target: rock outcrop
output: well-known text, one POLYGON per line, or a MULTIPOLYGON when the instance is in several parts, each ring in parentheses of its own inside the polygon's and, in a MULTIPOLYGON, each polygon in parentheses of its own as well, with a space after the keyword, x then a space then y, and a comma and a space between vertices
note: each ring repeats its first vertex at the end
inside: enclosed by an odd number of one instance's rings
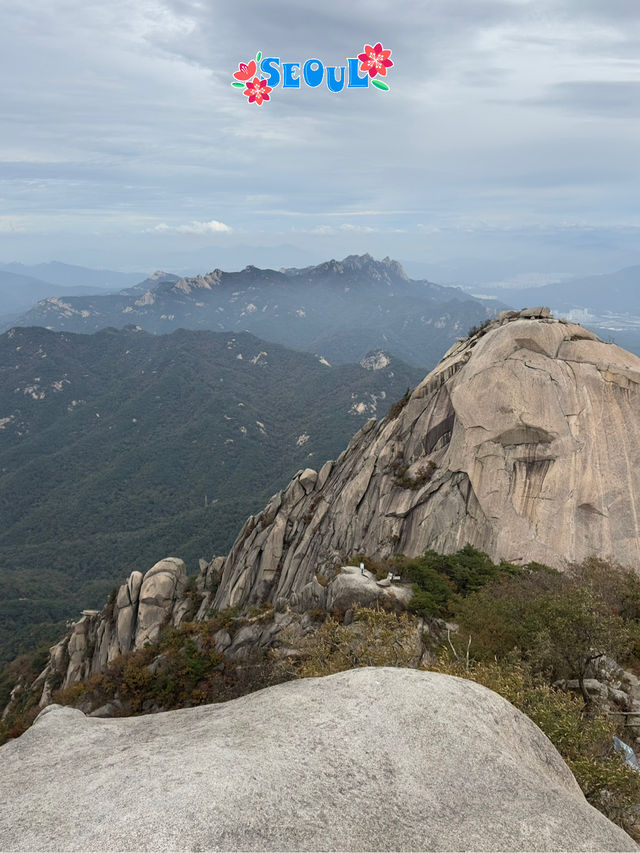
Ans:
MULTIPOLYGON (((123 653, 144 647, 146 643, 154 643, 158 638, 161 628, 168 624, 178 625, 188 614, 193 601, 185 592, 187 577, 185 563, 176 557, 167 557, 154 565, 144 576, 135 570, 102 611, 83 611, 82 617, 74 624, 70 633, 51 649, 49 663, 32 688, 40 685, 42 690, 40 706, 44 707, 50 702, 53 679, 62 687, 67 687, 93 675, 105 672, 109 664, 123 653)), ((205 564, 203 580, 211 569, 210 564, 205 564)))
MULTIPOLYGON (((209 562, 201 559, 199 575, 187 589, 186 569, 182 560, 170 556, 155 564, 147 573, 133 572, 102 611, 83 611, 82 617, 74 623, 69 634, 51 649, 47 666, 32 684, 18 683, 3 714, 7 715, 25 689, 37 693, 39 708, 50 704, 55 687, 67 688, 92 676, 105 673, 111 663, 124 653, 142 649, 157 642, 163 628, 169 625, 176 627, 188 620, 202 621, 210 616, 212 595, 219 582, 224 558, 218 557, 209 562)), ((282 631, 301 624, 300 616, 313 612, 344 614, 356 607, 382 606, 388 610, 403 611, 412 596, 412 585, 405 582, 377 581, 371 572, 352 566, 343 566, 329 579, 315 577, 287 602, 287 606, 267 619, 239 620, 245 623, 232 637, 223 628, 216 634, 215 647, 228 660, 244 660, 274 644, 282 631)), ((423 645, 417 656, 416 663, 427 649, 423 645)))
POLYGON ((193 850, 322 850, 637 851, 634 841, 587 803, 576 781, 550 742, 530 720, 494 692, 471 682, 431 672, 384 668, 363 668, 320 679, 304 679, 272 687, 230 702, 149 716, 106 720, 86 718, 79 710, 50 705, 22 737, 0 748, 1 849, 42 851, 193 850))
POLYGON ((284 491, 275 495, 261 513, 248 519, 223 564, 220 586, 204 605, 220 608, 283 600, 302 593, 317 572, 329 573, 357 551, 379 559, 400 552, 413 557, 429 548, 450 553, 469 543, 493 556, 515 562, 539 561, 559 568, 593 554, 629 565, 640 564, 640 359, 579 326, 552 318, 545 307, 506 313, 452 347, 426 379, 382 421, 369 420, 335 462, 327 462, 317 473, 309 469, 299 472, 284 491))

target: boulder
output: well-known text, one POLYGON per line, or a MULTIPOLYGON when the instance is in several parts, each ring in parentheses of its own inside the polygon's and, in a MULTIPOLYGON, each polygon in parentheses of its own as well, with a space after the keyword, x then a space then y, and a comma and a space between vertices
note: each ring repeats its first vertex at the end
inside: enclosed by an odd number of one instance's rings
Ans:
POLYGON ((111 718, 123 713, 125 709, 121 701, 117 700, 113 700, 104 704, 87 715, 90 717, 95 718, 111 718))
POLYGON ((228 632, 224 629, 219 629, 214 636, 214 644, 215 650, 219 653, 221 653, 231 646, 231 637, 228 632))
POLYGON ((313 469, 307 468, 299 475, 299 481, 308 495, 313 489, 318 478, 317 472, 313 469))
POLYGON ((504 310, 499 313, 496 319, 499 324, 506 322, 520 316, 520 312, 515 310, 504 310))
POLYGON ((140 717, 95 720, 76 710, 50 705, 24 735, 0 748, 1 850, 177 851, 462 850, 489 851, 630 851, 639 849, 627 835, 587 803, 570 771, 541 730, 506 701, 478 684, 436 673, 387 668, 363 668, 320 679, 310 678, 278 685, 230 702, 140 717))
MULTIPOLYGON (((608 695, 608 690, 606 685, 596 679, 588 678, 584 680, 584 685, 586 690, 589 695, 606 699, 608 695)), ((581 689, 580 688, 578 679, 570 679, 564 683, 567 690, 578 691, 581 689)))
POLYGON ((369 607, 380 597, 382 593, 375 580, 371 576, 363 575, 360 570, 352 567, 343 567, 340 574, 333 579, 327 588, 327 610, 345 612, 354 607, 369 607))
POLYGON ((186 580, 186 566, 182 560, 174 557, 168 557, 158 562, 145 574, 140 590, 137 622, 134 647, 136 650, 144 647, 147 642, 154 643, 158 638, 161 627, 169 621, 176 601, 180 599, 186 580))
POLYGON ((610 685, 606 685, 608 699, 624 710, 628 709, 630 706, 630 699, 629 694, 622 690, 615 688, 610 685))
POLYGON ((326 609, 327 593, 327 589, 314 577, 311 581, 302 588, 299 593, 292 596, 291 605, 297 611, 303 613, 311 610, 326 609))
POLYGON ((549 318, 551 313, 548 307, 537 306, 539 307, 528 308, 524 309, 519 312, 519 317, 524 319, 543 318, 549 318))

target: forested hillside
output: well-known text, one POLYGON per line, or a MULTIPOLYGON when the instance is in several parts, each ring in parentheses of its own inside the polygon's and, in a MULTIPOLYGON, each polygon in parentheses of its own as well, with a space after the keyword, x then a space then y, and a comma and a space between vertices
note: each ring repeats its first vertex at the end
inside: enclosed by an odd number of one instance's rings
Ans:
POLYGON ((193 571, 199 557, 225 553, 247 516, 257 509, 301 467, 315 467, 340 453, 354 433, 369 417, 383 415, 396 399, 423 377, 421 372, 379 353, 361 365, 332 366, 311 355, 268 344, 248 334, 179 331, 167 336, 153 336, 132 327, 119 331, 108 329, 91 336, 52 332, 39 328, 17 328, 0 336, 0 661, 10 659, 24 647, 59 635, 61 622, 85 607, 102 606, 113 585, 133 569, 144 571, 162 556, 177 553, 193 571))

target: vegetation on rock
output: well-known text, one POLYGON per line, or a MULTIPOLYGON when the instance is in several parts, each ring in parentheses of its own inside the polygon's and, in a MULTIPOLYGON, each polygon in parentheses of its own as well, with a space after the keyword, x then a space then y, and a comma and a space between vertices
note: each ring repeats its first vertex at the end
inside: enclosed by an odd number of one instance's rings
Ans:
POLYGON ((623 727, 601 710, 586 714, 582 698, 552 687, 533 672, 530 666, 516 656, 505 659, 474 662, 467 668, 461 661, 453 659, 444 652, 434 670, 475 681, 500 694, 528 716, 547 736, 558 750, 573 773, 588 801, 631 834, 636 841, 640 841, 640 774, 626 765, 613 746, 613 736, 626 737, 623 727))

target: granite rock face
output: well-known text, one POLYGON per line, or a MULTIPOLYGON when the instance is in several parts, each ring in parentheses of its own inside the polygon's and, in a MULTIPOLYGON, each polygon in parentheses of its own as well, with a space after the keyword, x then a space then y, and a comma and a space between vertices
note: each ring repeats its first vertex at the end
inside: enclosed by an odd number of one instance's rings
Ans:
MULTIPOLYGON (((120 586, 114 600, 102 611, 85 611, 67 636, 51 649, 48 665, 32 687, 42 685, 41 708, 51 701, 50 676, 56 672, 61 687, 65 688, 93 675, 105 672, 109 664, 123 653, 144 647, 146 642, 155 643, 163 626, 170 623, 178 624, 187 613, 190 599, 185 597, 186 567, 181 559, 169 557, 155 564, 144 576, 138 571, 133 572, 125 583, 120 586)), ((205 577, 210 565, 205 564, 205 577)))
POLYGON ((247 521, 222 566, 222 581, 207 606, 238 606, 300 594, 317 572, 330 573, 350 555, 359 552, 381 559, 400 552, 413 557, 429 548, 450 553, 469 543, 494 557, 516 562, 539 561, 559 568, 593 554, 631 565, 640 563, 640 359, 577 325, 554 319, 542 307, 519 312, 507 312, 452 348, 397 411, 378 422, 371 420, 359 431, 337 461, 325 463, 315 479, 308 470, 298 473, 284 491, 275 495, 261 513, 247 521))
POLYGON ((5 851, 326 850, 637 851, 634 841, 587 803, 570 771, 540 729, 505 700, 476 683, 436 673, 387 668, 362 668, 319 679, 304 679, 272 687, 230 702, 142 717, 111 719, 88 718, 77 710, 50 705, 24 735, 0 748, 0 801, 4 803, 0 832, 0 848, 5 851))
MULTIPOLYGON (((169 621, 174 608, 181 600, 186 578, 186 567, 183 561, 177 558, 165 558, 153 566, 145 575, 140 590, 134 648, 139 649, 144 647, 146 643, 154 643, 158 638, 162 625, 169 621)), ((176 622, 181 621, 176 616, 176 622)))

